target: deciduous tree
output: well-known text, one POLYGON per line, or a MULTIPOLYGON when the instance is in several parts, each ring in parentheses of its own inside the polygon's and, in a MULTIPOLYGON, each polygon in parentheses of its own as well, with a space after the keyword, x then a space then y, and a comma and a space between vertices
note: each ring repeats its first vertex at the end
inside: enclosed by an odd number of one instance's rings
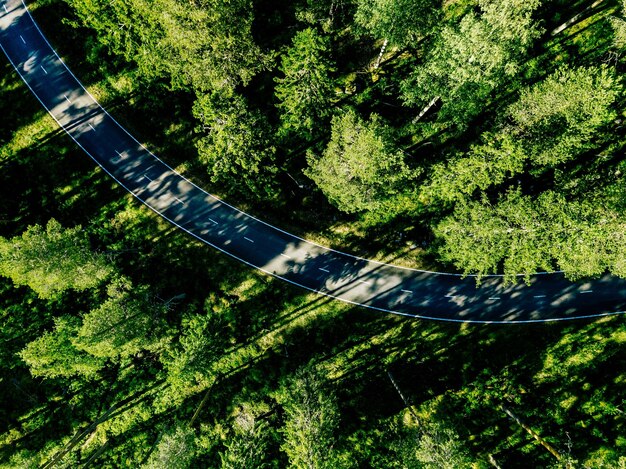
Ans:
POLYGON ((404 161, 403 153, 394 147, 388 135, 388 130, 376 115, 372 115, 369 121, 364 121, 353 111, 349 111, 340 116, 333 117, 331 140, 319 158, 310 152, 308 156, 310 168, 304 173, 313 179, 332 204, 342 211, 351 213, 366 210, 375 210, 382 200, 401 191, 402 185, 410 176, 410 172, 404 161))
POLYGON ((493 91, 519 72, 519 61, 522 54, 540 33, 540 29, 531 17, 532 13, 540 4, 540 0, 485 0, 480 2, 481 15, 472 12, 463 17, 458 25, 445 25, 434 39, 422 65, 417 66, 411 77, 403 83, 403 96, 407 103, 424 105, 436 96, 441 97, 443 103, 440 115, 462 126, 481 112, 493 91))
POLYGON ((8 240, 0 237, 0 275, 11 278, 15 284, 29 286, 42 298, 50 298, 63 291, 69 289, 81 291, 98 285, 111 274, 113 268, 104 255, 95 253, 90 247, 88 239, 80 226, 64 229, 56 220, 51 219, 45 228, 39 225, 30 226, 22 235, 8 240))
POLYGON ((292 41, 292 45, 282 57, 280 70, 284 75, 275 79, 276 83, 275 93, 279 101, 278 106, 281 112, 281 118, 283 131, 310 137, 321 124, 327 120, 331 113, 331 102, 334 92, 333 87, 332 74, 335 70, 329 57, 330 48, 328 39, 320 35, 313 27, 297 32, 292 41))
POLYGON ((312 370, 303 369, 297 372, 284 390, 279 396, 279 400, 283 407, 284 413, 284 426, 282 430, 284 440, 281 448, 287 455, 292 466, 299 468, 314 469, 333 468, 333 450, 334 433, 338 422, 338 411, 333 396, 323 386, 321 378, 312 370))
POLYGON ((124 277, 118 277, 107 287, 108 299, 99 306, 84 315, 82 324, 75 340, 76 346, 94 356, 111 359, 129 357, 143 350, 154 350, 163 346, 168 337, 165 316, 167 308, 163 302, 157 301, 147 286, 133 286, 130 280, 124 277))
POLYGON ((31 342, 20 352, 20 356, 28 366, 33 376, 40 376, 46 378, 81 376, 91 379, 104 365, 104 360, 81 351, 76 348, 74 344, 80 325, 80 319, 69 316, 62 316, 55 319, 54 330, 45 332, 41 337, 31 342))
POLYGON ((269 126, 264 116, 253 110, 249 110, 245 99, 239 94, 208 93, 199 96, 193 107, 194 115, 200 120, 203 136, 197 144, 200 161, 206 165, 213 182, 225 184, 230 190, 244 195, 259 198, 271 198, 275 196, 277 189, 274 177, 277 170, 275 163, 275 148, 271 142, 269 126))

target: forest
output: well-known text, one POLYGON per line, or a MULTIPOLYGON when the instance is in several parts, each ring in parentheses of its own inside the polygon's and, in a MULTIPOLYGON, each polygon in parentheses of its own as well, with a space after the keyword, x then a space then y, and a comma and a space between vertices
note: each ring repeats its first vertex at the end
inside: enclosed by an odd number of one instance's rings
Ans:
MULTIPOLYGON (((626 468, 626 324, 623 316, 549 324, 479 325, 428 322, 369 310, 304 291, 248 267, 198 242, 141 205, 89 160, 46 112, 3 57, 0 66, 0 468, 94 467, 187 468, 626 468)), ((524 282, 535 272, 562 271, 573 281, 609 273, 626 278, 626 86, 626 0, 31 0, 27 6, 55 48, 89 90, 133 135, 184 176, 234 205, 303 238, 356 255, 413 268, 477 275, 503 274, 506 282, 524 282)))

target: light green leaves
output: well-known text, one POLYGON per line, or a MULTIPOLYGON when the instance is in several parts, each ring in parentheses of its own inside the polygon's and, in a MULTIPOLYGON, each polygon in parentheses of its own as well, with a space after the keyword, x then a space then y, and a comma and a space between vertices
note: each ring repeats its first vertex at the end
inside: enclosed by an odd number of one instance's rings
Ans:
POLYGON ((87 237, 80 227, 64 229, 56 220, 51 219, 45 229, 38 225, 31 226, 22 235, 8 240, 0 238, 0 275, 11 278, 15 284, 29 286, 42 298, 51 298, 66 289, 83 290, 95 287, 108 277, 112 271, 112 267, 104 255, 95 253, 90 249, 87 237))
POLYGON ((341 210, 349 213, 376 209, 384 199, 399 192, 403 182, 407 180, 410 173, 404 161, 402 152, 395 149, 386 135, 387 130, 377 116, 373 115, 369 121, 364 121, 353 111, 349 111, 342 115, 333 118, 331 139, 321 156, 308 155, 310 167, 304 174, 313 179, 332 204, 341 210))

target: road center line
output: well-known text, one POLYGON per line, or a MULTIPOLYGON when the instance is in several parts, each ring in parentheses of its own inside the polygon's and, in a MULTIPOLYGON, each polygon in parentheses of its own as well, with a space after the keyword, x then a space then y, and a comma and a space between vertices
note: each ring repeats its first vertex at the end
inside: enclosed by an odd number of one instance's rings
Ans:
POLYGON ((544 298, 548 295, 537 295, 535 296, 533 297, 535 298, 544 298))
POLYGON ((319 268, 319 270, 324 272, 329 273, 330 271, 324 268, 319 268))
POLYGON ((177 197, 174 197, 175 200, 181 204, 186 206, 187 204, 183 201, 177 197))
POLYGON ((292 259, 292 257, 283 253, 281 253, 280 256, 290 259, 292 259))
POLYGON ((153 178, 152 180, 151 178, 144 174, 143 177, 148 180, 148 181, 153 182, 153 178))
POLYGON ((115 149, 115 153, 121 158, 125 157, 123 155, 123 154, 116 150, 115 149))
POLYGON ((3 5, 4 9, 6 13, 10 13, 9 12, 6 5, 3 5))
POLYGON ((591 293, 594 291, 590 290, 584 290, 586 291, 582 291, 579 293, 584 294, 591 293))
POLYGON ((246 237, 244 237, 245 240, 249 242, 253 243, 255 242, 251 239, 246 237))
POLYGON ((21 40, 25 45, 26 43, 26 42, 22 35, 19 36, 21 40))
POLYGON ((372 283, 368 281, 361 280, 357 280, 357 282, 369 285, 372 285, 372 283))
POLYGON ((89 124, 88 124, 91 129, 91 130, 95 132, 96 130, 90 122, 89 124))
POLYGON ((500 297, 490 297, 487 299, 492 300, 500 300, 500 297))
POLYGON ((46 75, 48 74, 47 70, 41 65, 40 66, 40 67, 46 75))
POLYGON ((211 218, 209 218, 209 221, 214 224, 216 225, 220 224, 211 218))
POLYGON ((66 100, 67 100, 69 104, 72 104, 72 102, 68 97, 68 96, 64 94, 65 95, 63 95, 66 100))
POLYGON ((401 289, 402 292, 406 293, 413 294, 413 291, 404 289, 401 289))
POLYGON ((448 295, 450 294, 444 296, 447 298, 454 298, 457 296, 455 295, 448 295))

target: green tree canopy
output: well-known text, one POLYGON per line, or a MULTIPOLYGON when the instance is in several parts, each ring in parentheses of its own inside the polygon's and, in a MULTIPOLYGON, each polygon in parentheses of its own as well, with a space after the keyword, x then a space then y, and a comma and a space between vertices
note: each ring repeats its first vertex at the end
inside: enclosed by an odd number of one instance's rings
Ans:
POLYGON ((167 311, 166 304, 157 301, 146 286, 133 286, 130 280, 124 277, 118 277, 107 287, 108 299, 99 306, 84 315, 82 325, 75 340, 76 346, 94 356, 111 359, 115 359, 132 356, 142 350, 150 350, 161 347, 167 339, 165 315, 167 311))
POLYGON ((83 290, 95 287, 110 275, 113 269, 106 257, 91 250, 87 237, 80 226, 65 229, 55 220, 51 218, 45 229, 39 225, 30 226, 22 235, 8 240, 0 237, 0 275, 8 277, 17 285, 26 285, 33 289, 41 298, 52 298, 58 293, 68 289, 83 290))
POLYGON ((615 17, 611 19, 611 23, 613 27, 614 31, 614 45, 616 49, 621 50, 626 49, 626 0, 622 0, 622 6, 621 17, 615 17))
POLYGON ((467 154, 454 156, 446 163, 439 163, 432 168, 430 182, 422 189, 422 199, 427 202, 433 199, 452 201, 471 195, 478 189, 484 190, 491 186, 500 184, 513 175, 522 173, 529 164, 535 167, 550 166, 569 160, 594 147, 596 136, 617 117, 613 108, 622 88, 615 76, 605 67, 573 68, 566 68, 556 72, 537 84, 523 91, 518 101, 508 107, 506 113, 509 122, 494 133, 488 132, 483 135, 481 144, 473 145, 467 154))
POLYGON ((319 158, 309 152, 308 159, 310 167, 305 171, 306 176, 312 178, 332 204, 340 210, 350 213, 376 209, 382 200, 401 191, 402 185, 410 176, 410 172, 404 161, 403 154, 400 150, 395 149, 388 135, 388 130, 376 115, 372 115, 369 121, 362 120, 354 111, 350 110, 342 115, 334 117, 332 121, 332 132, 330 142, 319 158))
POLYGON ((463 17, 458 25, 445 25, 434 39, 422 65, 417 66, 412 74, 403 84, 403 97, 407 103, 424 105, 437 96, 442 99, 441 117, 463 125, 480 113, 494 90, 519 72, 519 57, 540 34, 540 30, 530 15, 541 4, 540 0, 484 0, 479 3, 483 14, 469 13, 463 17))
POLYGON ((199 96, 193 107, 194 116, 200 120, 204 135, 197 143, 200 161, 206 165, 213 182, 226 184, 229 189, 244 195, 259 198, 270 198, 276 195, 276 184, 274 177, 277 170, 275 163, 275 149, 270 138, 270 130, 266 120, 259 112, 249 110, 246 101, 240 94, 208 93, 199 96))
POLYGON ((282 57, 280 70, 284 75, 275 79, 276 83, 275 94, 279 101, 278 106, 281 112, 281 118, 283 130, 297 134, 310 136, 320 123, 326 121, 331 112, 331 101, 334 94, 332 76, 335 70, 329 57, 330 48, 328 39, 320 35, 311 27, 296 33, 292 41, 292 45, 282 57))
POLYGON ((172 427, 163 433, 154 451, 150 456, 148 460, 142 467, 142 469, 189 469, 195 455, 196 447, 194 430, 185 426, 185 424, 181 423, 172 427))
POLYGON ((513 282, 517 274, 524 274, 527 280, 529 274, 538 271, 553 271, 556 265, 571 279, 598 275, 608 270, 619 276, 626 276, 626 225, 617 213, 602 209, 589 202, 569 202, 563 196, 551 191, 545 192, 535 199, 522 195, 519 190, 513 190, 502 197, 497 204, 491 204, 485 199, 479 202, 460 202, 453 213, 436 226, 435 233, 444 241, 439 251, 443 260, 453 263, 467 274, 474 273, 480 277, 489 273, 496 273, 502 265, 506 281, 513 282))
POLYGON ((392 45, 403 47, 416 42, 430 31, 438 17, 439 0, 357 0, 355 19, 356 23, 374 37, 388 40, 392 45))
POLYGON ((122 54, 127 60, 137 62, 142 76, 148 79, 168 78, 174 88, 191 88, 201 91, 230 89, 240 83, 247 83, 261 69, 267 65, 267 58, 254 42, 252 32, 252 2, 248 0, 204 0, 196 2, 189 2, 178 0, 137 0, 121 1, 95 0, 67 0, 77 13, 82 22, 96 31, 101 42, 117 54, 122 54))
POLYGON ((284 426, 282 430, 284 440, 281 448, 288 455, 290 464, 294 467, 311 469, 334 468, 332 450, 334 435, 338 422, 338 410, 333 396, 323 386, 321 378, 312 370, 303 369, 297 372, 280 395, 279 400, 283 407, 284 413, 284 426))
POLYGON ((47 331, 39 338, 31 342, 20 352, 20 356, 28 366, 32 375, 46 378, 69 377, 78 375, 89 378, 94 376, 104 365, 104 360, 90 355, 77 349, 74 344, 80 325, 80 319, 68 316, 62 316, 55 319, 55 325, 53 331, 47 331))
POLYGON ((230 439, 225 443, 226 451, 220 453, 221 467, 223 469, 256 468, 261 469, 268 466, 266 463, 268 446, 268 433, 270 430, 268 426, 265 422, 260 422, 249 415, 238 418, 233 426, 234 431, 230 439))
POLYGON ((518 101, 509 107, 508 113, 515 126, 515 136, 519 139, 529 157, 535 165, 553 165, 568 160, 593 147, 593 139, 601 128, 615 119, 616 113, 613 106, 621 91, 621 85, 607 67, 580 67, 578 68, 563 68, 536 85, 522 92, 518 101))

